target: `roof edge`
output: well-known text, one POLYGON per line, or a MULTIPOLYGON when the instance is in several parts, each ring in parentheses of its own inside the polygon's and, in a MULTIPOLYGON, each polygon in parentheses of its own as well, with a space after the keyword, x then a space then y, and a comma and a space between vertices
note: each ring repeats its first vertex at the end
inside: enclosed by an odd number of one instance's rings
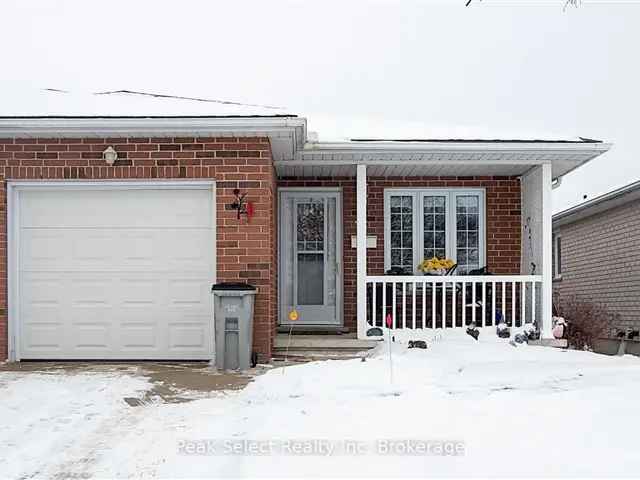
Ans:
POLYGON ((553 215, 553 225, 556 227, 568 224, 614 208, 640 198, 640 180, 601 195, 578 205, 566 209, 553 215))
POLYGON ((593 152, 599 154, 606 153, 613 145, 609 143, 599 142, 537 141, 511 141, 503 140, 481 141, 435 140, 431 141, 377 141, 307 142, 304 147, 304 152, 314 152, 331 151, 336 153, 340 151, 377 152, 385 151, 394 152, 428 151, 447 150, 472 151, 534 151, 593 152))
POLYGON ((493 139, 483 138, 470 139, 462 138, 427 138, 423 139, 417 138, 398 139, 370 138, 353 138, 349 140, 352 142, 371 142, 369 143, 378 142, 409 143, 436 143, 440 142, 462 143, 514 143, 518 144, 523 143, 557 143, 580 144, 594 144, 603 143, 603 140, 590 139, 579 136, 577 140, 561 139, 505 139, 497 138, 493 139))
POLYGON ((214 135, 287 136, 295 138, 296 148, 302 148, 307 136, 307 123, 304 117, 277 115, 275 116, 143 116, 127 117, 123 116, 77 117, 50 116, 44 117, 0 117, 0 138, 41 137, 111 137, 179 135, 201 136, 214 135))
POLYGON ((273 115, 97 115, 93 116, 83 115, 47 115, 25 116, 8 116, 0 115, 0 120, 7 120, 11 119, 16 120, 55 119, 77 119, 81 120, 88 119, 205 119, 228 118, 300 118, 296 114, 275 114, 273 115))

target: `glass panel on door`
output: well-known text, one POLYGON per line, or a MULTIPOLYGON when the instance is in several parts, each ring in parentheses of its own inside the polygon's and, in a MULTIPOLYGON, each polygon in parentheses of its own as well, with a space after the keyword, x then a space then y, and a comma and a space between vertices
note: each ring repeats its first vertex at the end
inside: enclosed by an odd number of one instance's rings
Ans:
POLYGON ((458 266, 458 272, 467 274, 470 270, 479 268, 479 256, 480 246, 479 241, 480 235, 479 218, 479 207, 480 201, 478 195, 458 195, 456 198, 456 255, 458 266))
POLYGON ((297 203, 297 226, 296 230, 297 266, 297 304, 302 305, 320 305, 324 304, 325 226, 325 204, 323 200, 297 203))
POLYGON ((423 231, 424 259, 430 259, 434 257, 441 258, 447 258, 446 247, 446 196, 424 196, 423 231))

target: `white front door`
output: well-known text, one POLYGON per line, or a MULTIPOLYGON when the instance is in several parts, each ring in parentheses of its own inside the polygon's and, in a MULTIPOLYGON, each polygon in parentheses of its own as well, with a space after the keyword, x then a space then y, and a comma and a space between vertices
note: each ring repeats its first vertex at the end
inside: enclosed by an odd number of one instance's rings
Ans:
POLYGON ((17 325, 18 357, 26 359, 209 359, 213 356, 211 283, 214 279, 215 218, 213 185, 134 186, 68 185, 56 186, 14 186, 14 221, 15 295, 14 321, 17 325))
POLYGON ((289 315, 294 309, 300 317, 293 323, 297 325, 342 325, 342 279, 341 272, 342 250, 342 214, 341 195, 339 190, 318 189, 292 190, 280 189, 280 302, 279 323, 283 325, 290 324, 289 315))

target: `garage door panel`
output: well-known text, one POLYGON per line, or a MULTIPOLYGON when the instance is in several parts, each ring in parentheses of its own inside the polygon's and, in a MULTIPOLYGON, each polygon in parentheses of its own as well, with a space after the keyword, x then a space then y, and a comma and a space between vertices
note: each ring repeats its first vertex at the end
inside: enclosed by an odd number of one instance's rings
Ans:
POLYGON ((214 255, 212 189, 172 189, 135 190, 135 195, 126 190, 20 191, 21 241, 19 275, 21 358, 100 359, 209 359, 213 356, 211 286, 214 255))
POLYGON ((70 259, 71 246, 68 244, 62 231, 44 231, 38 230, 24 229, 21 231, 20 254, 20 260, 22 268, 28 270, 33 269, 36 264, 39 269, 59 267, 66 260, 70 259))
POLYGON ((126 232, 121 233, 119 241, 122 245, 127 245, 124 249, 120 244, 118 250, 123 252, 123 257, 120 261, 129 265, 136 266, 153 266, 160 258, 163 254, 163 248, 167 242, 166 237, 167 233, 164 231, 161 232, 165 237, 161 243, 159 232, 146 231, 134 232, 130 233, 126 232))
POLYGON ((44 229, 30 228, 21 230, 21 268, 26 271, 64 271, 98 269, 113 269, 117 264, 116 252, 123 246, 117 243, 116 237, 112 232, 81 229, 44 229))
POLYGON ((197 279, 174 279, 168 281, 169 307, 175 306, 184 307, 194 307, 202 309, 204 303, 210 301, 209 297, 208 286, 197 279))
POLYGON ((210 202, 210 190, 206 189, 189 190, 181 189, 101 189, 97 188, 91 191, 91 198, 87 202, 87 189, 31 190, 21 199, 20 222, 24 228, 36 227, 41 228, 93 228, 98 227, 121 228, 173 228, 198 227, 209 224, 209 220, 212 216, 212 207, 205 202, 210 202))
POLYGON ((171 323, 169 326, 169 339, 170 337, 169 349, 175 352, 194 350, 206 351, 208 346, 206 339, 206 330, 202 324, 203 323, 171 323))
POLYGON ((162 298, 162 281, 148 278, 120 278, 119 301, 122 308, 132 308, 137 313, 138 308, 149 308, 159 304, 158 300, 162 298))
POLYGON ((96 351, 100 350, 105 353, 110 353, 113 349, 112 324, 106 316, 102 318, 102 322, 96 319, 92 320, 92 315, 88 315, 84 321, 73 321, 71 325, 73 334, 70 338, 71 349, 77 351, 89 350, 96 351))
POLYGON ((55 352, 59 354, 64 351, 65 343, 64 331, 62 322, 41 322, 32 320, 27 322, 22 332, 23 343, 22 348, 34 352, 55 352))
POLYGON ((107 265, 114 261, 115 245, 115 235, 111 232, 101 230, 97 231, 91 230, 68 230, 64 232, 66 239, 72 246, 70 253, 73 265, 83 267, 93 265, 94 268, 100 265, 107 265))
POLYGON ((210 237, 209 232, 204 229, 195 230, 194 228, 189 230, 177 230, 170 233, 173 235, 172 244, 181 246, 179 249, 172 248, 166 253, 169 260, 176 265, 195 266, 200 265, 209 260, 213 252, 213 245, 209 243, 210 237))
POLYGON ((120 343, 122 351, 138 351, 142 350, 151 351, 158 350, 158 346, 162 343, 158 335, 157 326, 154 322, 130 322, 122 321, 120 331, 120 343))
POLYGON ((19 288, 22 293, 23 307, 28 309, 36 307, 58 307, 64 298, 65 288, 64 282, 59 276, 49 275, 35 275, 24 273, 19 288))
POLYGON ((92 307, 101 309, 102 310, 106 307, 113 307, 114 282, 104 274, 97 274, 84 276, 73 275, 69 282, 70 289, 68 293, 72 308, 85 312, 92 307))
POLYGON ((40 231, 36 229, 25 229, 22 236, 21 261, 22 269, 28 271, 85 271, 89 270, 120 271, 158 271, 185 270, 209 273, 214 248, 211 238, 211 227, 195 229, 164 229, 141 231, 116 231, 77 229, 65 229, 40 231))

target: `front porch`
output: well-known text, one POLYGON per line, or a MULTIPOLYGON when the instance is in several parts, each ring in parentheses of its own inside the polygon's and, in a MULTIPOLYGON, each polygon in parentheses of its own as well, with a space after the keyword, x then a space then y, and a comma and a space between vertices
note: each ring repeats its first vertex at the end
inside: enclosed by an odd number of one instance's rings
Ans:
MULTIPOLYGON (((543 338, 551 338, 552 298, 551 194, 553 181, 571 169, 603 152, 601 144, 582 142, 517 143, 491 142, 364 142, 308 145, 294 160, 275 160, 280 190, 295 189, 305 196, 322 189, 337 192, 338 248, 333 254, 323 246, 320 250, 329 254, 337 266, 336 275, 336 324, 349 328, 360 339, 367 339, 372 327, 419 330, 462 329, 473 322, 479 327, 497 325, 501 320, 513 327, 535 324, 543 338), (423 259, 433 256, 452 258, 458 268, 453 275, 427 276, 416 270, 423 259)), ((297 309, 296 303, 281 304, 280 319, 288 309, 297 309)))

